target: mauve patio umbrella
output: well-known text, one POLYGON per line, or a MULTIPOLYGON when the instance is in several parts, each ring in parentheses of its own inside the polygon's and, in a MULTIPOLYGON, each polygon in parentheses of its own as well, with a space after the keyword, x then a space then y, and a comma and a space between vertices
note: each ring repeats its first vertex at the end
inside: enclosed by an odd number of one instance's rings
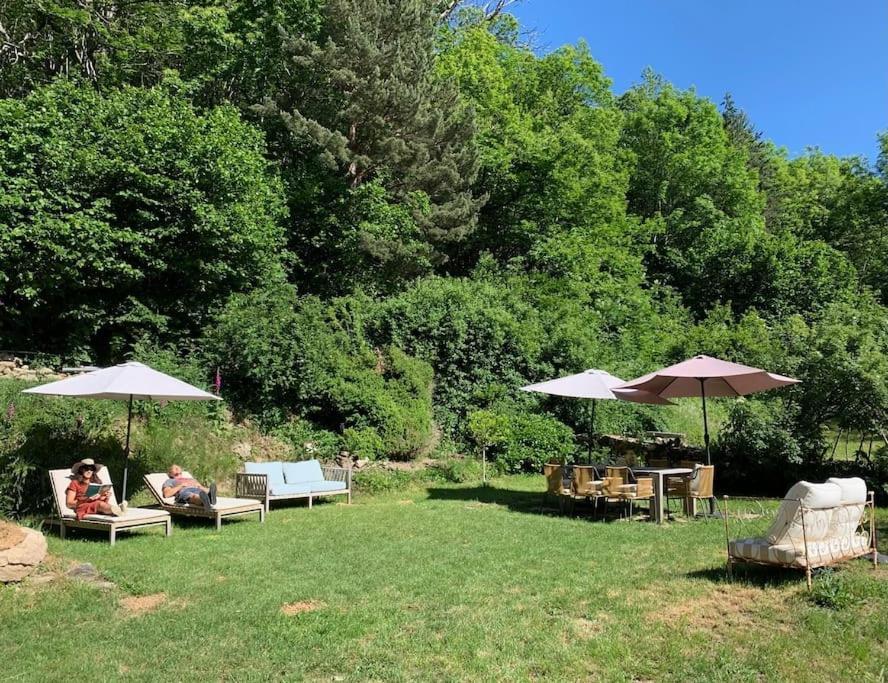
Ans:
POLYGON ((801 381, 756 368, 730 362, 704 355, 700 355, 622 384, 618 389, 631 389, 648 392, 663 398, 702 397, 704 424, 704 437, 707 465, 711 464, 706 397, 739 396, 795 384, 801 381))
POLYGON ((522 387, 522 391, 542 393, 559 396, 591 399, 589 435, 589 449, 591 454, 592 443, 591 437, 594 432, 595 412, 595 400, 621 400, 639 403, 662 405, 673 405, 669 400, 646 391, 631 389, 616 389, 624 384, 623 380, 603 370, 590 369, 583 372, 522 387))
POLYGON ((22 393, 98 399, 123 400, 128 401, 128 418, 125 448, 125 461, 122 494, 125 501, 126 496, 133 400, 179 401, 212 400, 220 400, 219 397, 137 362, 128 362, 119 365, 94 371, 24 390, 22 393))

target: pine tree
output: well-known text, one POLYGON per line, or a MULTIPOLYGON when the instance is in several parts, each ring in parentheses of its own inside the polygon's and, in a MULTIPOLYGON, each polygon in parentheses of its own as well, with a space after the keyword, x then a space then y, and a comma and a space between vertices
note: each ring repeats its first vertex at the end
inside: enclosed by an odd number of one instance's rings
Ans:
POLYGON ((758 172, 763 185, 773 171, 771 161, 773 154, 772 146, 764 139, 761 132, 756 129, 745 111, 739 108, 730 93, 726 93, 722 103, 722 115, 724 127, 730 142, 734 147, 743 150, 747 153, 747 165, 758 172))
POLYGON ((286 36, 293 67, 304 85, 264 104, 263 110, 279 111, 293 136, 312 145, 326 165, 339 172, 353 189, 372 180, 380 181, 396 200, 416 205, 416 192, 424 193, 428 199, 415 217, 427 240, 439 247, 462 240, 473 229, 483 198, 474 197, 470 188, 477 174, 478 160, 474 142, 474 123, 471 111, 461 102, 455 87, 436 78, 434 65, 437 18, 433 5, 423 0, 330 0, 326 7, 326 31, 317 41, 303 36, 286 36))

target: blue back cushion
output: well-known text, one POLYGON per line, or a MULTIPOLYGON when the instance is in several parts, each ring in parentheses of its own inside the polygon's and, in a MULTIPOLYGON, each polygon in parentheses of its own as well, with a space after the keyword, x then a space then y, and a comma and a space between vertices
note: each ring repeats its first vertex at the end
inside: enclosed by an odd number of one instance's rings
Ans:
POLYGON ((247 462, 244 464, 246 473, 259 474, 266 474, 269 487, 285 483, 282 466, 282 462, 267 462, 257 463, 247 462))
POLYGON ((295 484, 319 481, 324 479, 320 463, 317 459, 307 460, 307 461, 283 463, 283 470, 286 483, 291 484, 295 484))

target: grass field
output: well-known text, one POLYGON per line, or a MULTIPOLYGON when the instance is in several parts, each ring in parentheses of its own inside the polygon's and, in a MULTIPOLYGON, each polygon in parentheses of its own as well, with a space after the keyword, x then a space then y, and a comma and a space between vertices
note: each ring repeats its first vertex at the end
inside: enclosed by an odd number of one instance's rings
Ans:
MULTIPOLYGON (((507 477, 485 489, 451 485, 356 499, 352 507, 334 503, 274 508, 263 526, 249 520, 226 523, 218 534, 209 525, 177 521, 172 539, 151 530, 122 536, 115 547, 82 532, 65 541, 50 538, 51 563, 60 568, 73 561, 93 563, 117 588, 105 591, 72 579, 0 589, 0 680, 228 680, 573 680, 878 681, 888 674, 888 571, 857 561, 842 572, 842 588, 854 603, 839 610, 815 606, 805 591, 802 574, 749 570, 731 584, 724 577, 723 527, 720 520, 676 522, 659 527, 645 522, 596 522, 538 513, 542 477, 507 477)), ((888 513, 878 516, 885 537, 888 513)))

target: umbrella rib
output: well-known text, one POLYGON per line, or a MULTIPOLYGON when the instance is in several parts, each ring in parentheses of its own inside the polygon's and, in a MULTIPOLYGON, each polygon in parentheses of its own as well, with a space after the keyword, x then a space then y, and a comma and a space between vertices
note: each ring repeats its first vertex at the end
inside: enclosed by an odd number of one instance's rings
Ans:
POLYGON ((665 392, 680 378, 676 377, 672 377, 667 385, 661 390, 656 394, 665 398, 665 392))
POLYGON ((742 395, 734 388, 729 379, 727 376, 723 376, 722 378, 727 386, 733 391, 735 396, 736 396, 738 397, 742 395))

